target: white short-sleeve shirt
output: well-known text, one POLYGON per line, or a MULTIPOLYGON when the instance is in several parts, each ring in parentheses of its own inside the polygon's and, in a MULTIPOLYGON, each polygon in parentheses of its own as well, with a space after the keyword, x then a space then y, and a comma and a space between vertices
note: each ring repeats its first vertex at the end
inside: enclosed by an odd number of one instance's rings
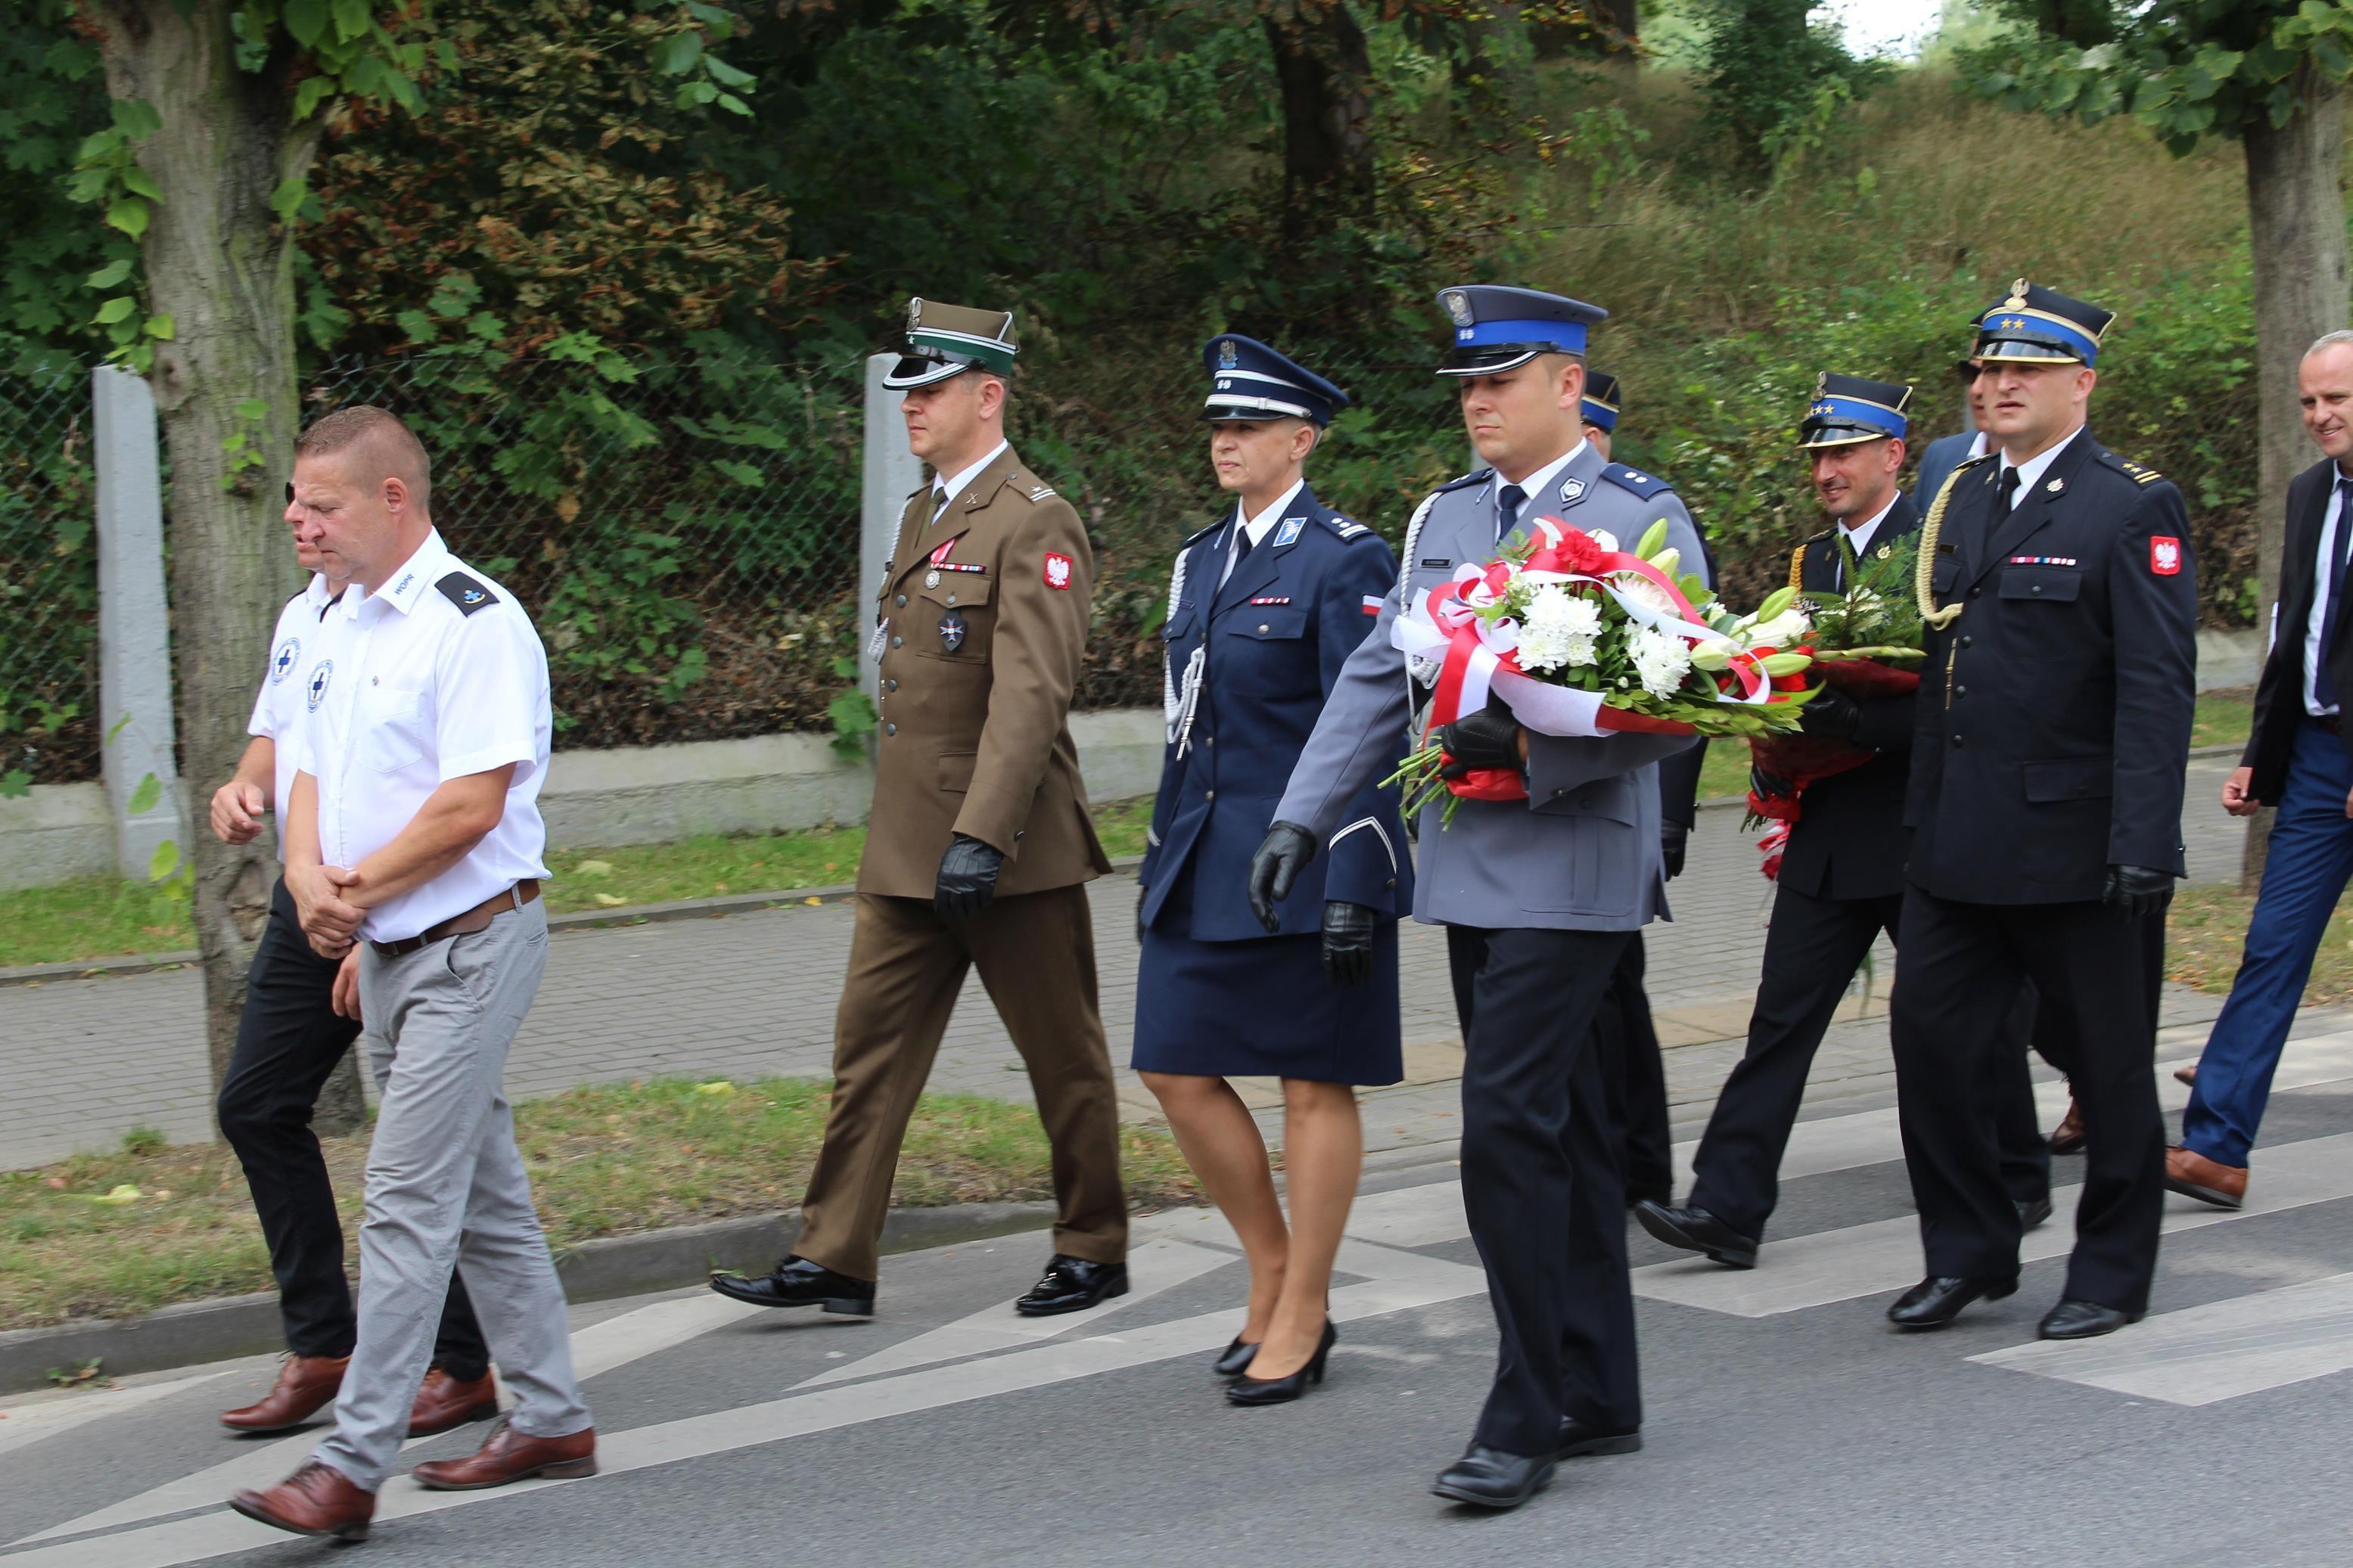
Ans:
MULTIPOLYGON (((280 615, 271 640, 269 658, 248 726, 248 735, 273 740, 276 767, 271 808, 282 824, 296 767, 297 726, 304 713, 306 652, 316 656, 324 640, 321 622, 334 595, 324 576, 314 574, 305 589, 290 599, 280 615)), ((283 858, 282 832, 280 837, 280 856, 283 858)))
POLYGON ((361 924, 361 936, 380 942, 405 939, 486 901, 520 879, 544 878, 544 826, 536 802, 550 754, 552 714, 546 658, 531 619, 507 590, 452 555, 436 531, 375 595, 353 584, 324 618, 322 648, 304 658, 301 767, 318 781, 321 854, 327 864, 353 868, 394 839, 440 784, 448 780, 516 763, 501 822, 466 857, 432 881, 372 908, 361 924))

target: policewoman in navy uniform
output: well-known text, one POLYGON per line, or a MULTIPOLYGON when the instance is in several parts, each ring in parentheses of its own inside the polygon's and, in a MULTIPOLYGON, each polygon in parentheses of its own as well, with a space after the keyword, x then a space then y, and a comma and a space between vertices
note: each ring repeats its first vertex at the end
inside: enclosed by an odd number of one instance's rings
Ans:
POLYGON ((1889 1310, 1900 1327, 1940 1327, 1973 1300, 2005 1297, 2018 1287, 2020 1217, 2000 1181, 1992 1103, 2002 1016, 2031 980, 2050 1031, 2068 1040, 2070 1076, 2088 1142, 2075 1241, 2060 1301, 2041 1320, 2042 1337, 2068 1340, 2109 1332, 2144 1315, 2156 1260, 2164 1189, 2165 1130, 2154 1082, 2156 962, 2166 905, 2184 865, 2179 820, 2194 700, 2195 586, 2183 499, 2170 481, 2099 445, 2086 425, 2101 339, 2112 313, 2021 279, 1981 321, 1977 344, 1995 451, 1954 471, 1924 526, 1926 650, 1905 821, 1914 830, 1891 1021, 1905 1152, 1922 1226, 1926 1276, 1889 1310))
POLYGON ((1207 343, 1211 462, 1220 487, 1236 497, 1229 515, 1185 542, 1175 564, 1165 630, 1166 751, 1142 876, 1134 1068, 1159 1100, 1182 1150, 1243 1244, 1251 1271, 1244 1327, 1216 1363, 1234 1404, 1295 1400, 1321 1373, 1335 1335, 1324 1310, 1330 1278, 1362 1162, 1356 1087, 1401 1079, 1397 921, 1412 907, 1412 873, 1395 787, 1361 786, 1323 859, 1308 872, 1271 935, 1250 911, 1247 868, 1342 667, 1372 628, 1398 564, 1379 536, 1320 503, 1303 478, 1304 462, 1347 397, 1336 385, 1255 340, 1226 333, 1207 343), (1283 1080, 1289 1226, 1275 1195, 1265 1147, 1250 1113, 1227 1080, 1235 1075, 1283 1080))

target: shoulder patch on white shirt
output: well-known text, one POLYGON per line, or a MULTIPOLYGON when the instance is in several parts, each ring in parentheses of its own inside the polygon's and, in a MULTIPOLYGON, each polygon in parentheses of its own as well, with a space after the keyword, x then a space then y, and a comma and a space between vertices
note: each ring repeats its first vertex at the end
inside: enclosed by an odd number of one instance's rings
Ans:
POLYGON ((461 615, 470 616, 478 611, 498 602, 489 589, 463 572, 452 572, 440 578, 436 584, 438 591, 459 608, 461 615))

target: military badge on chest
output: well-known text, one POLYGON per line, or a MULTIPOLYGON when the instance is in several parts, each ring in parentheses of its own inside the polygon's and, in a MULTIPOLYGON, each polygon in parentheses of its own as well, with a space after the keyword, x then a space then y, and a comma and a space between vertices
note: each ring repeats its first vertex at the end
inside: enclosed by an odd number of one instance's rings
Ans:
POLYGON ((961 613, 956 611, 949 611, 944 615, 939 624, 938 631, 943 647, 949 653, 957 653, 966 637, 966 624, 961 613))

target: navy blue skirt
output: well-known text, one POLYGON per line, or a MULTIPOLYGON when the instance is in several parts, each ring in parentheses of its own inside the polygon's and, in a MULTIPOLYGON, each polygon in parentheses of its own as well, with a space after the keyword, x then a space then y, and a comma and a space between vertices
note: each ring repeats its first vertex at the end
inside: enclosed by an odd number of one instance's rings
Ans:
POLYGON ((1220 1077, 1274 1077, 1364 1086, 1391 1085, 1402 1079, 1397 923, 1384 920, 1375 927, 1372 975, 1361 985, 1337 986, 1324 972, 1319 934, 1302 934, 1208 943, 1155 930, 1146 931, 1136 981, 1134 1070, 1220 1077))

